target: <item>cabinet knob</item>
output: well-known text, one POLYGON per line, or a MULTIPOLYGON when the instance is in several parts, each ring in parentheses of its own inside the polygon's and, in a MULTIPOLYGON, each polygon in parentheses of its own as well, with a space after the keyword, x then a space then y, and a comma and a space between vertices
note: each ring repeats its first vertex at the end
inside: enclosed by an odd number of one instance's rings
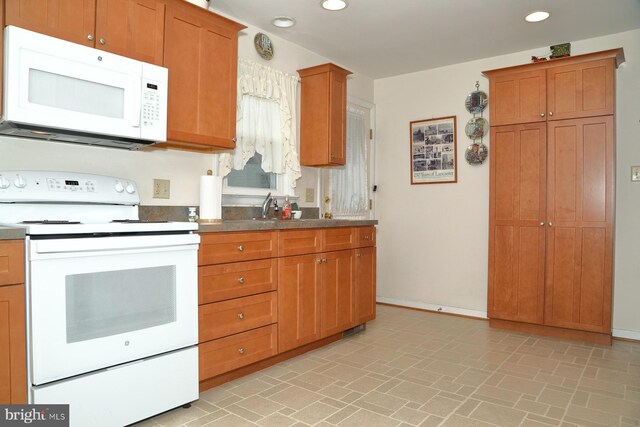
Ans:
POLYGON ((544 111, 543 113, 542 111, 540 114, 540 117, 544 117, 545 115, 544 111))
POLYGON ((245 315, 243 312, 239 312, 241 313, 238 313, 238 318, 240 319, 244 319, 245 315))
POLYGON ((363 255, 361 253, 357 253, 356 256, 356 257, 360 257, 363 255))
POLYGON ((549 227, 552 227, 553 225, 552 221, 551 223, 550 221, 548 224, 549 227))
POLYGON ((367 235, 363 238, 366 240, 370 240, 371 236, 367 235))
POLYGON ((105 45, 106 44, 106 40, 104 38, 100 38, 99 41, 99 42, 101 45, 105 45))
POLYGON ((549 112, 549 116, 553 116, 553 112, 549 112))
POLYGON ((233 140, 232 141, 235 143, 237 142, 237 138, 235 137, 231 139, 233 140))
POLYGON ((540 226, 544 226, 544 221, 541 221, 543 222, 540 222, 539 226, 540 224, 540 226))
POLYGON ((237 248, 240 252, 244 251, 244 247, 243 245, 239 245, 237 248))
POLYGON ((238 351, 239 354, 245 354, 245 349, 243 348, 239 348, 238 351))
POLYGON ((92 34, 88 34, 90 35, 87 35, 87 39, 90 41, 93 41, 94 40, 94 36, 92 34))
POLYGON ((316 262, 319 264, 320 264, 324 261, 322 259, 318 259, 316 262))
POLYGON ((238 280, 239 283, 241 284, 245 283, 245 279, 244 277, 240 277, 238 280))

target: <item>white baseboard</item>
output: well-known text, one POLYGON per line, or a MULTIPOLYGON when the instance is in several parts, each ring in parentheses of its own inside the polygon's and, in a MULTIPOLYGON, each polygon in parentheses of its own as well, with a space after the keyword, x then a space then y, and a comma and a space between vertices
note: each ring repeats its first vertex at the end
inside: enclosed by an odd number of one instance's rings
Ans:
POLYGON ((431 304, 400 299, 377 296, 376 300, 377 302, 401 306, 427 310, 437 312, 454 314, 485 319, 487 319, 487 312, 467 309, 463 308, 431 304))
MULTIPOLYGON (((447 313, 479 318, 483 319, 487 319, 487 312, 447 306, 425 303, 408 300, 385 297, 377 296, 376 300, 377 302, 401 306, 405 307, 421 309, 437 312, 447 313)), ((640 331, 636 331, 620 329, 613 329, 612 334, 614 338, 620 338, 640 341, 640 331)))
POLYGON ((640 341, 640 331, 636 331, 620 329, 613 329, 612 334, 614 338, 620 338, 629 339, 637 341, 640 341))

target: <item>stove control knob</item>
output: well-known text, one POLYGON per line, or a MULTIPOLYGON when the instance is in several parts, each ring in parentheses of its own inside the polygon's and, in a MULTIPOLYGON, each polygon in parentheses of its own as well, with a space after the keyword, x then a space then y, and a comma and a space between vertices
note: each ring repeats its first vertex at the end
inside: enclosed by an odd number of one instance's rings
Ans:
POLYGON ((125 187, 127 193, 131 194, 135 193, 135 188, 130 182, 128 185, 127 183, 126 189, 125 187))
POLYGON ((119 193, 122 193, 124 190, 124 188, 121 182, 118 181, 114 186, 115 191, 119 193))
POLYGON ((7 189, 10 185, 10 181, 0 175, 0 189, 7 189))
POLYGON ((15 187, 19 188, 23 188, 26 187, 27 184, 25 180, 19 175, 17 175, 13 183, 14 183, 15 187))

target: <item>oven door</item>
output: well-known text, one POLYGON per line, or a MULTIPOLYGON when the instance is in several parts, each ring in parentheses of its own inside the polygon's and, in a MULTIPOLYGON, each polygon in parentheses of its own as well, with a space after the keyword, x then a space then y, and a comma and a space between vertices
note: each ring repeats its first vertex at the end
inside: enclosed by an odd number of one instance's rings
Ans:
POLYGON ((168 235, 28 240, 29 270, 28 274, 30 374, 32 384, 37 385, 197 344, 197 251, 199 236, 194 234, 168 235))

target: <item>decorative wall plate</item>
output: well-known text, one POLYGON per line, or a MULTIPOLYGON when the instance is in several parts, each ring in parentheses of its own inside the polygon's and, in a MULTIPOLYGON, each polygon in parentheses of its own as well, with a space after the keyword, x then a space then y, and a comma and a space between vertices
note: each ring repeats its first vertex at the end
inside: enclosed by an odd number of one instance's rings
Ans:
POLYGON ((467 162, 471 165, 475 165, 482 164, 486 159, 488 155, 488 148, 482 143, 478 144, 474 143, 469 145, 465 152, 465 158, 467 162))
POLYGON ((473 140, 483 138, 486 134, 489 129, 489 125, 486 119, 479 117, 474 117, 469 120, 465 127, 465 132, 468 137, 473 140))
POLYGON ((465 101, 465 106, 468 111, 473 114, 480 113, 486 108, 488 102, 488 98, 485 92, 477 90, 468 94, 465 101))
POLYGON ((263 59, 268 60, 272 59, 274 52, 273 45, 269 37, 263 33, 257 33, 254 38, 254 44, 257 52, 263 59))

